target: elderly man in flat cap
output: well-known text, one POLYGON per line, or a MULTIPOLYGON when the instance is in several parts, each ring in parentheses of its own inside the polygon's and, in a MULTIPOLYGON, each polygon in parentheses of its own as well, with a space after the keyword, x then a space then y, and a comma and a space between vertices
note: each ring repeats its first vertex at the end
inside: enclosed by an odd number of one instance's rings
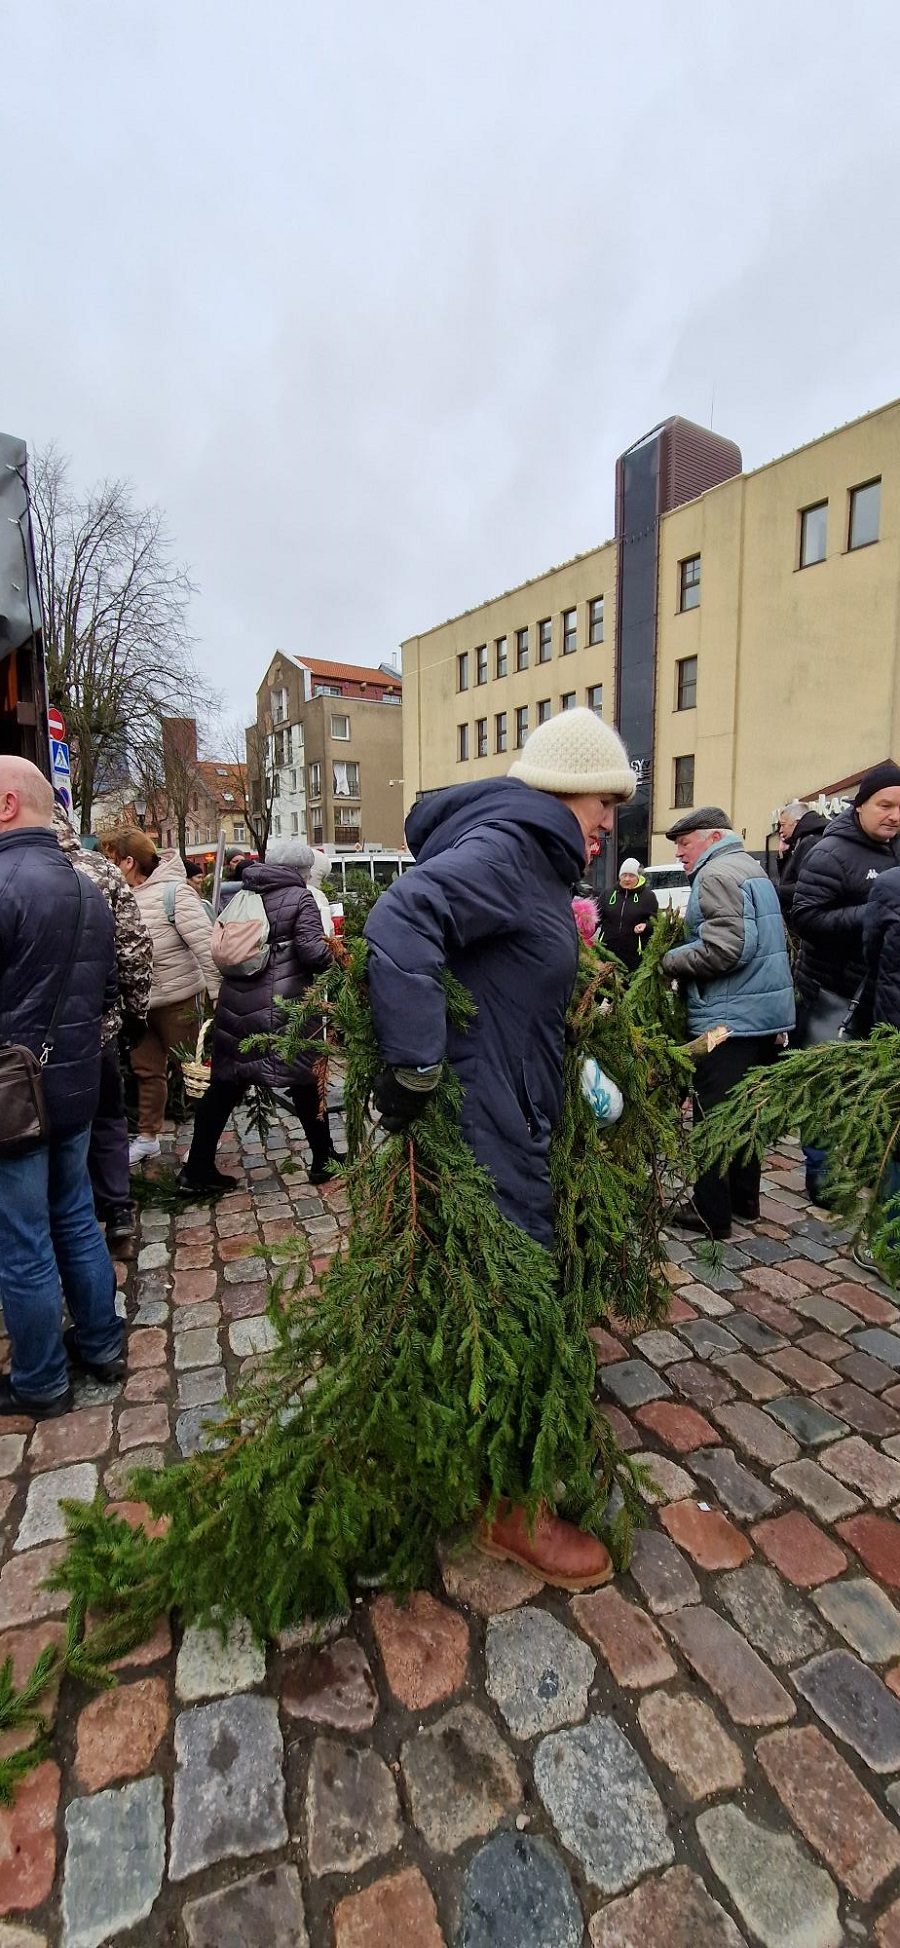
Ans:
MULTIPOLYGON (((780 1035, 794 1027, 794 991, 778 895, 762 866, 747 853, 721 807, 704 806, 686 813, 666 832, 692 884, 685 916, 686 940, 665 955, 664 970, 685 984, 689 1032, 695 1038, 722 1026, 729 1036, 697 1062, 694 1098, 695 1121, 724 1099, 750 1069, 774 1060, 780 1035)), ((752 1219, 759 1216, 760 1165, 742 1162, 731 1165, 726 1175, 707 1170, 696 1182, 690 1204, 676 1217, 680 1227, 719 1239, 728 1239, 733 1218, 752 1219)))

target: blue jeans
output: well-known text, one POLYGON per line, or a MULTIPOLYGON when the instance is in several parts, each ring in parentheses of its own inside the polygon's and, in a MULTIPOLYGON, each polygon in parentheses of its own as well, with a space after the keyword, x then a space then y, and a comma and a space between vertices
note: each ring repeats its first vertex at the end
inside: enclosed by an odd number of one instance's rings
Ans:
POLYGON ((0 1299, 11 1344, 11 1378, 14 1390, 36 1400, 51 1400, 64 1393, 70 1381, 62 1338, 62 1289, 74 1324, 79 1350, 87 1362, 106 1363, 120 1356, 124 1327, 115 1310, 115 1276, 105 1240, 97 1222, 87 1166, 90 1127, 52 1138, 48 1143, 22 1156, 0 1158, 0 1299))

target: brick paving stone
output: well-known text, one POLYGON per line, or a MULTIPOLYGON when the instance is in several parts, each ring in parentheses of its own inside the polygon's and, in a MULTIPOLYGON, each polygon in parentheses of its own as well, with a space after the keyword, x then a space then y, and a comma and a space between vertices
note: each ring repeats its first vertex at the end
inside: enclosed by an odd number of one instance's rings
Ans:
POLYGON ((770 1354, 770 1362, 773 1368, 794 1387, 800 1390, 813 1393, 833 1385, 836 1378, 834 1370, 823 1362, 813 1359, 793 1345, 770 1354))
POLYGON ((740 1291, 742 1282, 724 1266, 718 1267, 705 1264, 697 1259, 690 1259, 685 1262, 684 1268, 696 1282, 717 1294, 722 1295, 740 1291))
POLYGON ((700 1601, 700 1587, 688 1563, 669 1538, 654 1530, 637 1530, 633 1538, 630 1574, 655 1615, 665 1615, 700 1601))
POLYGON ((668 1368, 667 1376, 680 1393, 688 1397, 694 1405, 703 1410, 709 1411, 734 1397, 734 1386, 727 1377, 699 1359, 692 1359, 668 1368))
POLYGON ((177 1247, 174 1257, 174 1272, 205 1269, 212 1267, 212 1247, 211 1242, 194 1246, 189 1245, 177 1247))
POLYGON ((536 1788, 565 1848, 574 1855, 589 1882, 606 1894, 620 1893, 654 1868, 669 1865, 674 1857, 664 1806, 642 1762, 618 1725, 610 1718, 596 1718, 571 1730, 556 1732, 541 1741, 533 1759, 536 1788), (593 1808, 602 1806, 602 1819, 593 1808))
POLYGON ((270 1287, 262 1282, 232 1288, 221 1295, 221 1309, 227 1319, 233 1321, 239 1319, 258 1316, 264 1313, 270 1299, 270 1287))
POLYGON ((7 1562, 0 1573, 0 1629, 64 1612, 69 1607, 69 1595, 65 1590, 49 1591, 43 1588, 44 1581, 67 1554, 68 1543, 53 1543, 7 1562))
POLYGON ((841 1383, 851 1382, 868 1393, 879 1394, 896 1383, 896 1372, 884 1362, 856 1348, 852 1350, 848 1348, 840 1361, 834 1364, 841 1383))
POLYGON ((485 1648, 487 1690, 516 1738, 526 1739, 572 1723, 584 1717, 587 1707, 588 1691, 595 1674, 595 1658, 578 1636, 547 1612, 528 1606, 488 1621, 485 1648))
POLYGON ((668 1320, 670 1324, 676 1324, 696 1318, 695 1309, 688 1304, 680 1293, 675 1293, 670 1300, 668 1311, 668 1320))
POLYGON ((172 1332, 178 1334, 196 1328, 219 1325, 221 1315, 219 1306, 214 1301, 177 1308, 172 1315, 172 1332))
POLYGON ((756 1288, 775 1300, 789 1304, 804 1294, 804 1285, 797 1279, 790 1276, 781 1268, 755 1266, 746 1275, 746 1284, 756 1288))
MULTIPOLYGON (((873 1327, 889 1327, 897 1322, 897 1308, 868 1287, 857 1282, 835 1284, 830 1290, 830 1296, 851 1309, 873 1327)), ((881 1353, 877 1345, 864 1345, 863 1350, 871 1352, 875 1357, 884 1357, 890 1365, 894 1363, 886 1353, 881 1353)))
POLYGON ((468 1672, 469 1632, 464 1618, 423 1591, 416 1591, 402 1608, 390 1596, 378 1597, 372 1606, 371 1621, 390 1689, 396 1699, 410 1711, 419 1711, 448 1698, 464 1683, 468 1672))
POLYGON ((395 1782, 385 1761, 371 1749, 349 1746, 330 1739, 318 1739, 313 1748, 307 1784, 306 1807, 309 1870, 314 1875, 357 1872, 369 1862, 391 1852, 404 1836, 395 1782))
POLYGON ((751 1531, 753 1539, 759 1549, 788 1580, 800 1587, 808 1588, 839 1575, 846 1566, 846 1555, 831 1538, 827 1536, 800 1511, 792 1510, 785 1514, 762 1522, 751 1531))
POLYGON ((569 1604, 572 1614, 580 1629, 600 1651, 617 1683, 627 1688, 644 1689, 664 1682, 676 1675, 676 1666, 657 1627, 646 1613, 624 1599, 616 1589, 606 1588, 592 1593, 574 1597, 569 1604))
POLYGON ((735 1336, 743 1347, 751 1353, 764 1356, 785 1346, 784 1337, 751 1312, 734 1311, 729 1319, 728 1330, 735 1336))
POLYGON ((609 1424, 620 1446, 628 1453, 641 1446, 640 1436, 627 1416, 618 1408, 605 1402, 600 1409, 602 1416, 609 1424))
POLYGON ((354 1638, 344 1637, 328 1645, 305 1650, 286 1667, 281 1686, 281 1707, 288 1717, 303 1719, 338 1730, 359 1733, 372 1727, 379 1709, 377 1691, 368 1660, 362 1647, 354 1638))
POLYGON ((693 1407, 666 1401, 655 1401, 638 1409, 635 1417, 642 1427, 647 1428, 678 1453, 689 1453, 697 1447, 713 1445, 720 1441, 720 1436, 710 1422, 693 1407))
POLYGON ((278 1865, 236 1881, 229 1887, 186 1904, 182 1917, 188 1948, 254 1948, 254 1944, 269 1943, 272 1948, 308 1948, 308 1938, 305 1926, 301 1884, 297 1869, 291 1865, 278 1865))
POLYGON ((94 1463, 84 1462, 33 1476, 29 1485, 25 1510, 14 1545, 15 1551, 23 1551, 40 1544, 58 1540, 67 1535, 66 1519, 61 1506, 62 1500, 92 1501, 97 1491, 98 1471, 94 1463))
POLYGON ((698 1319, 679 1326, 679 1335, 700 1359, 720 1354, 735 1353, 738 1349, 739 1343, 729 1331, 714 1320, 698 1319))
POLYGON ((714 1873, 725 1888, 747 1928, 764 1948, 839 1948, 845 1937, 838 1916, 837 1891, 829 1875, 812 1861, 792 1835, 777 1832, 751 1821, 736 1805, 728 1804, 709 1809, 697 1819, 697 1833, 714 1873))
POLYGON ((165 1267, 169 1263, 170 1253, 167 1245, 161 1241, 153 1241, 141 1247, 138 1253, 137 1266, 140 1271, 146 1271, 165 1267))
POLYGON ((266 1669, 265 1651, 255 1640, 249 1623, 244 1618, 236 1618, 228 1626, 224 1641, 221 1631, 215 1627, 187 1626, 179 1652, 175 1677, 176 1696, 184 1702, 246 1691, 265 1681, 266 1669))
POLYGON ((748 1402, 732 1402, 716 1410, 716 1419, 721 1429, 751 1458, 770 1468, 796 1458, 799 1453, 798 1443, 783 1429, 777 1426, 766 1412, 748 1402))
POLYGON ((742 1309, 763 1321, 787 1340, 799 1336, 803 1329, 803 1321, 800 1315, 790 1310, 784 1304, 749 1286, 742 1296, 742 1309))
POLYGON ((217 1363, 221 1357, 217 1333, 214 1328, 194 1328, 174 1336, 174 1363, 176 1371, 192 1368, 208 1367, 217 1363))
POLYGON ((762 1480, 751 1472, 734 1454, 733 1450, 721 1447, 708 1450, 703 1449, 695 1450, 691 1456, 691 1465, 696 1473, 712 1484, 716 1494, 731 1514, 742 1520, 758 1520, 778 1506, 782 1498, 762 1480))
POLYGON ((96 1459, 108 1450, 112 1437, 112 1415, 110 1407, 91 1407, 36 1425, 29 1452, 29 1466, 32 1470, 56 1468, 66 1464, 96 1459))
POLYGON ((111 1661, 110 1669, 115 1672, 143 1667, 160 1661, 170 1655, 172 1647, 171 1629, 168 1617, 160 1617, 150 1636, 117 1659, 111 1661))
POLYGON ((748 1257, 753 1261, 763 1265, 773 1265, 788 1259, 791 1254, 789 1245, 761 1234, 757 1234, 747 1238, 742 1247, 748 1257))
POLYGON ((804 1335, 801 1339, 796 1342, 799 1350, 814 1358, 836 1367, 846 1354, 846 1349, 842 1340, 836 1337, 833 1331, 823 1328, 804 1335))
POLYGON ((838 1442, 821 1455, 822 1466, 876 1507, 885 1507, 900 1499, 900 1463, 881 1453, 860 1437, 855 1435, 838 1442))
POLYGON ((681 1341, 672 1333, 662 1329, 646 1331, 636 1336, 633 1343, 644 1359, 648 1360, 655 1366, 665 1367, 684 1359, 684 1347, 681 1341))
POLYGON ((870 1769, 880 1774, 900 1769, 900 1703, 870 1668, 847 1651, 840 1649, 825 1652, 793 1673, 793 1681, 801 1694, 838 1738, 855 1750, 870 1769))
POLYGON ((445 1548, 440 1552, 442 1576, 447 1594, 484 1617, 500 1614, 516 1608, 538 1595, 544 1586, 542 1581, 519 1564, 487 1556, 470 1543, 460 1550, 445 1548))
POLYGON ((831 1395, 821 1395, 817 1401, 810 1400, 801 1395, 793 1395, 768 1403, 765 1411, 803 1446, 821 1446, 840 1437, 846 1430, 846 1424, 820 1404, 831 1395))
POLYGON ((687 1691, 677 1694, 658 1689, 640 1701, 638 1712, 640 1725, 656 1758, 665 1765, 691 1800, 697 1801, 721 1792, 739 1789, 744 1777, 744 1764, 738 1747, 724 1730, 708 1705, 687 1691))
POLYGON ((31 1911, 41 1905, 51 1891, 56 1868, 56 1819, 60 1790, 59 1766, 50 1761, 44 1761, 27 1774, 17 1788, 11 1807, 0 1807, 0 1916, 15 1910, 31 1911))
POLYGON ((794 1822, 815 1851, 820 1854, 837 1879, 860 1901, 869 1901, 900 1862, 900 1833, 885 1817, 857 1779, 845 1760, 815 1727, 809 1726, 769 1734, 756 1745, 757 1759, 794 1822))
POLYGON ((522 1803, 522 1788, 514 1759, 489 1718, 473 1704, 466 1702, 414 1736, 401 1747, 401 1765, 413 1821, 432 1851, 446 1854, 475 1839, 486 1836, 522 1803))
POLYGON ((46 1934, 39 1934, 28 1926, 0 1921, 0 1948, 49 1948, 46 1934))
POLYGON ((744 1352, 723 1356, 718 1364, 721 1370, 755 1401, 765 1401, 787 1392, 786 1383, 758 1363, 744 1352))
POLYGON ((694 1281, 680 1288, 679 1296, 695 1310, 712 1321, 729 1315, 733 1309, 731 1302, 722 1295, 711 1290, 707 1285, 694 1281))
POLYGON ((104 1948, 111 1937, 131 1928, 150 1914, 162 1887, 165 1859, 165 1833, 162 1779, 153 1777, 72 1801, 66 1809, 67 1848, 62 1903, 65 1948, 104 1948))
POLYGON ((781 1273, 795 1278, 811 1291, 816 1292, 834 1283, 834 1274, 824 1265, 804 1256, 781 1261, 780 1267, 781 1273))
POLYGON ((145 1404, 159 1399, 167 1395, 170 1383, 167 1371, 163 1368, 140 1370, 130 1375, 125 1384, 123 1398, 128 1404, 145 1404))
POLYGON ((862 1505, 858 1497, 852 1494, 821 1468, 817 1462, 804 1458, 774 1470, 771 1481, 789 1496, 801 1502, 824 1522, 834 1522, 851 1514, 862 1505))
POLYGON ((126 1408, 121 1411, 118 1422, 118 1440, 120 1450, 126 1450, 147 1442, 164 1444, 168 1440, 169 1430, 168 1410, 165 1404, 157 1403, 126 1408))
POLYGON ((695 1486, 692 1476, 683 1468, 668 1457, 647 1450, 634 1456, 635 1463, 649 1470, 656 1493, 641 1489, 642 1497, 651 1504, 660 1500, 667 1502, 681 1500, 693 1494, 695 1486))
POLYGON ((108 1467, 104 1475, 104 1487, 113 1500, 131 1499, 131 1484, 136 1470, 148 1468, 155 1472, 161 1471, 165 1464, 165 1456, 161 1449, 154 1447, 141 1447, 127 1452, 108 1467))
POLYGON ((604 1906, 591 1920, 589 1934, 592 1948, 655 1948, 664 1943, 666 1948, 745 1948, 745 1940, 730 1917, 706 1889, 701 1879, 685 1866, 675 1866, 661 1876, 645 1881, 636 1891, 604 1906))
POLYGON ((217 1274, 215 1269, 175 1272, 172 1290, 172 1303, 175 1308, 211 1301, 216 1297, 217 1285, 217 1274))
POLYGON ((883 1440, 900 1432, 900 1417, 886 1400, 873 1395, 850 1382, 830 1389, 820 1396, 821 1404, 840 1417, 856 1431, 883 1440))
POLYGON ((747 1560, 752 1553, 751 1545, 746 1538, 721 1512, 708 1506, 702 1508, 696 1501, 686 1500, 669 1505, 661 1511, 660 1520, 671 1537, 692 1559, 700 1568, 710 1571, 734 1568, 747 1560))
POLYGON ((169 1712, 168 1687, 161 1677, 151 1677, 105 1691, 91 1701, 79 1715, 76 1731, 75 1773, 81 1785, 90 1793, 118 1781, 135 1777, 150 1766, 168 1726, 169 1712))
POLYGON ((130 1370, 164 1366, 166 1360, 167 1334, 163 1328, 131 1330, 126 1339, 127 1364, 130 1370))
POLYGON ((461 1889, 457 1948, 581 1948, 584 1934, 583 1915, 568 1872, 557 1850, 543 1838, 503 1832, 488 1841, 468 1863, 461 1889))
POLYGON ((666 1619, 666 1628, 691 1666, 718 1698, 735 1724, 750 1725, 781 1724, 795 1716, 795 1702, 757 1654, 728 1622, 706 1605, 682 1610, 666 1619))
POLYGON ((226 1375, 223 1366, 214 1366, 209 1368, 193 1369, 179 1375, 177 1383, 177 1399, 179 1407, 186 1408, 195 1406, 210 1405, 224 1397, 226 1390, 226 1375))
POLYGON ((900 1948, 900 1899, 885 1912, 875 1925, 875 1940, 878 1948, 900 1948))
POLYGON ((597 1365, 603 1365, 614 1363, 627 1357, 624 1349, 616 1339, 602 1327, 596 1326, 588 1329, 588 1336, 593 1344, 597 1365))
POLYGON ((866 1662, 880 1664, 900 1655, 900 1613, 876 1583, 867 1578, 845 1579, 813 1592, 813 1600, 830 1624, 866 1662))
MULTIPOLYGON (((65 1642, 65 1625, 61 1622, 46 1620, 36 1624, 0 1633, 0 1667, 10 1658, 12 1681, 20 1689, 28 1678, 39 1655, 50 1646, 58 1648, 65 1642)), ((0 1732, 0 1761, 31 1744, 34 1728, 27 1725, 0 1732)), ((46 1725, 51 1728, 55 1720, 59 1690, 58 1677, 40 1697, 40 1714, 46 1725)))
POLYGON ((174 1786, 169 1878, 177 1882, 224 1858, 250 1856, 282 1847, 289 1837, 284 1812, 283 1748, 275 1700, 244 1694, 183 1711, 175 1720, 175 1750, 177 1766, 174 1786))
MULTIPOLYGON (((896 1519, 863 1513, 838 1524, 837 1533, 854 1549, 874 1577, 894 1589, 900 1589, 900 1531, 896 1519)), ((3 1574, 0 1574, 0 1597, 2 1597, 3 1574)))
MULTIPOLYGON (((19 1434, 1 1434, 0 1439, 0 1476, 7 1476, 16 1472, 21 1464, 27 1436, 19 1434)), ((40 1425, 36 1431, 41 1432, 40 1425)), ((55 1423, 48 1423, 44 1425, 52 1425, 55 1423)))
POLYGON ((744 1637, 770 1662, 779 1666, 790 1665, 825 1648, 826 1636, 816 1616, 788 1585, 766 1564, 754 1562, 733 1573, 720 1577, 716 1585, 716 1593, 744 1637))
MULTIPOLYGON (((395 1948, 398 1942, 410 1943, 410 1948, 445 1948, 444 1937, 439 1926, 433 1897, 422 1874, 416 1868, 408 1868, 396 1874, 379 1879, 361 1893, 344 1897, 335 1907, 333 1920, 335 1948, 395 1948)), ((211 1940, 208 1948, 218 1948, 211 1940)))
POLYGON ((255 1250, 259 1243, 259 1234, 257 1229, 250 1230, 245 1228, 243 1232, 221 1238, 218 1247, 218 1255, 223 1264, 243 1258, 255 1250))
POLYGON ((226 1283, 233 1285, 259 1282, 262 1270, 262 1261, 258 1258, 251 1259, 240 1259, 224 1265, 223 1270, 223 1276, 226 1283))
POLYGON ((647 1402, 652 1402, 671 1395, 671 1388, 667 1382, 647 1361, 628 1359, 602 1368, 602 1385, 604 1390, 623 1406, 630 1409, 647 1402))

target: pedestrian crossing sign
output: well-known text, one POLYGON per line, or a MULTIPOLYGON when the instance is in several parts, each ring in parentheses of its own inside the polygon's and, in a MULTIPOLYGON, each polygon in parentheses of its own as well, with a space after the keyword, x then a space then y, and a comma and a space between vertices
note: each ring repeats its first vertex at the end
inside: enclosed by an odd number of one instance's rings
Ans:
POLYGON ((69 778, 70 770, 69 743, 51 739, 51 765, 54 778, 59 777, 69 778))

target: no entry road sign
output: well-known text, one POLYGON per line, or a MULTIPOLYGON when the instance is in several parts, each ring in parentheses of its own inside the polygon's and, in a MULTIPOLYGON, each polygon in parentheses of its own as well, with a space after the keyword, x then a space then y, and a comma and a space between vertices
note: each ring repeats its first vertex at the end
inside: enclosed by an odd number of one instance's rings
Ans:
POLYGON ((52 706, 48 711, 48 728, 51 739, 60 742, 66 739, 66 723, 61 711, 52 706))

